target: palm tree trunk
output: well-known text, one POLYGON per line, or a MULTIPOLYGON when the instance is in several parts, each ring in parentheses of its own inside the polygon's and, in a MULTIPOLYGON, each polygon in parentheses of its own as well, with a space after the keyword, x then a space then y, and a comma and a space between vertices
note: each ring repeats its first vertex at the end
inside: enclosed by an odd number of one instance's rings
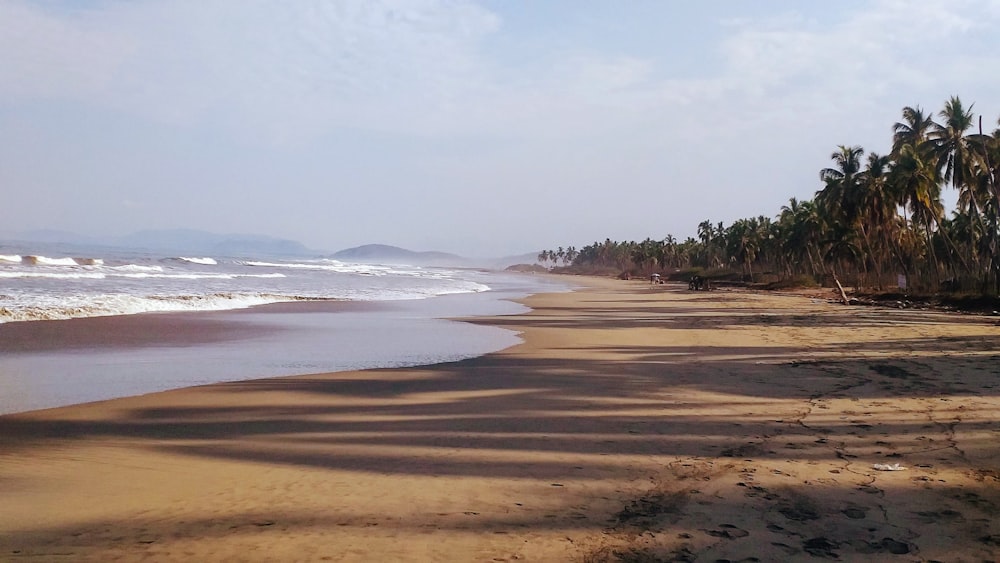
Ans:
MULTIPOLYGON (((868 233, 863 224, 859 224, 859 228, 861 231, 863 240, 869 257, 871 257, 873 265, 875 266, 875 283, 874 285, 875 289, 881 290, 881 274, 875 254, 872 248, 868 233)), ((867 275, 867 261, 865 261, 865 270, 867 275)))
POLYGON ((933 288, 936 292, 940 287, 940 275, 937 258, 932 239, 932 232, 930 228, 930 222, 928 219, 925 231, 928 249, 931 260, 930 267, 931 267, 933 288))

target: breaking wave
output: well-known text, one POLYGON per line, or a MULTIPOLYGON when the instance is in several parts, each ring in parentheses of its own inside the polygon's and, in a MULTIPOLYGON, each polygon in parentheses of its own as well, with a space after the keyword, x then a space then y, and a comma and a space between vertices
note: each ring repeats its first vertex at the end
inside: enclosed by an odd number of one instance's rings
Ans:
POLYGON ((58 258, 54 258, 38 255, 22 256, 20 261, 22 264, 48 266, 99 266, 104 264, 103 259, 97 258, 74 258, 68 257, 58 258))
POLYGON ((68 272, 23 271, 0 272, 0 278, 12 279, 21 278, 40 278, 72 280, 77 279, 100 279, 115 278, 148 279, 203 280, 232 280, 242 278, 256 278, 261 279, 282 278, 287 276, 280 273, 258 274, 236 274, 216 273, 209 274, 189 273, 161 273, 154 271, 115 271, 109 272, 95 271, 78 272, 80 271, 68 272))
POLYGON ((163 267, 159 266, 146 266, 134 264, 124 264, 126 265, 114 266, 108 268, 118 272, 164 272, 163 267))
POLYGON ((0 278, 10 279, 27 278, 69 279, 105 279, 107 274, 96 272, 62 272, 62 273, 38 271, 0 271, 0 278))
POLYGON ((377 275, 389 273, 393 270, 388 266, 364 264, 348 264, 333 260, 316 260, 318 261, 287 263, 257 261, 251 261, 241 262, 241 264, 252 267, 261 267, 282 268, 304 270, 322 270, 341 273, 348 273, 377 275))
POLYGON ((252 267, 259 267, 282 268, 297 270, 310 270, 362 275, 381 276, 389 275, 406 276, 440 280, 450 279, 455 275, 455 271, 436 269, 432 270, 413 266, 395 266, 375 264, 346 263, 331 259, 321 259, 323 260, 284 263, 280 262, 250 261, 239 262, 239 264, 252 267))
POLYGON ((178 257, 179 260, 190 263, 194 264, 203 265, 217 265, 218 263, 215 259, 208 257, 178 257))
POLYGON ((206 295, 163 296, 140 296, 121 294, 89 296, 85 298, 73 299, 62 299, 60 303, 39 303, 33 306, 15 308, 4 306, 4 300, 0 300, 0 323, 21 321, 44 320, 61 320, 73 318, 124 315, 155 312, 178 312, 211 311, 242 309, 272 303, 302 300, 306 298, 266 294, 217 293, 206 295))

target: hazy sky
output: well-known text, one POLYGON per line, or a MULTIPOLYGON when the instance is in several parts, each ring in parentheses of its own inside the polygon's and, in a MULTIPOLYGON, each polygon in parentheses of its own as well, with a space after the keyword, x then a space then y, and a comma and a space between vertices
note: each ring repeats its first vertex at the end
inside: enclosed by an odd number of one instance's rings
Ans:
POLYGON ((484 257, 600 241, 692 236, 700 220, 726 221, 761 214, 774 216, 789 197, 810 198, 819 187, 818 175, 838 143, 886 153, 902 106, 919 105, 936 113, 951 94, 973 103, 991 132, 1000 116, 1000 0, 670 1, 349 0, 335 1, 197 0, 0 0, 0 230, 61 229, 96 235, 118 235, 145 228, 193 228, 222 233, 251 232, 296 239, 313 248, 332 250, 373 242, 484 257))

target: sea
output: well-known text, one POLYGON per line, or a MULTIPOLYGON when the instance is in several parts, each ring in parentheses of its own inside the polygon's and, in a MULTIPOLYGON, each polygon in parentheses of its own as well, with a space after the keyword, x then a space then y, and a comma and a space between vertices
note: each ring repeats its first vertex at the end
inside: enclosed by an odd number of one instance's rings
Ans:
POLYGON ((506 348, 520 342, 516 332, 449 319, 515 314, 528 310, 512 300, 534 293, 568 291, 571 287, 548 277, 469 268, 451 268, 398 264, 347 262, 326 258, 293 258, 186 255, 114 249, 72 247, 72 251, 9 244, 0 247, 0 414, 16 413, 226 381, 351 370, 411 366, 461 360, 506 348))

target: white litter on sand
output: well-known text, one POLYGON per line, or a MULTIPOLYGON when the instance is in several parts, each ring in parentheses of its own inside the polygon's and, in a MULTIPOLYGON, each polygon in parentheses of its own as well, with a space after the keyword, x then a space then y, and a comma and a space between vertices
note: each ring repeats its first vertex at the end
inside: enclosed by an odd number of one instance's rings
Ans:
POLYGON ((873 465, 874 469, 882 471, 902 471, 908 468, 899 465, 899 463, 895 463, 891 465, 877 463, 873 465))

